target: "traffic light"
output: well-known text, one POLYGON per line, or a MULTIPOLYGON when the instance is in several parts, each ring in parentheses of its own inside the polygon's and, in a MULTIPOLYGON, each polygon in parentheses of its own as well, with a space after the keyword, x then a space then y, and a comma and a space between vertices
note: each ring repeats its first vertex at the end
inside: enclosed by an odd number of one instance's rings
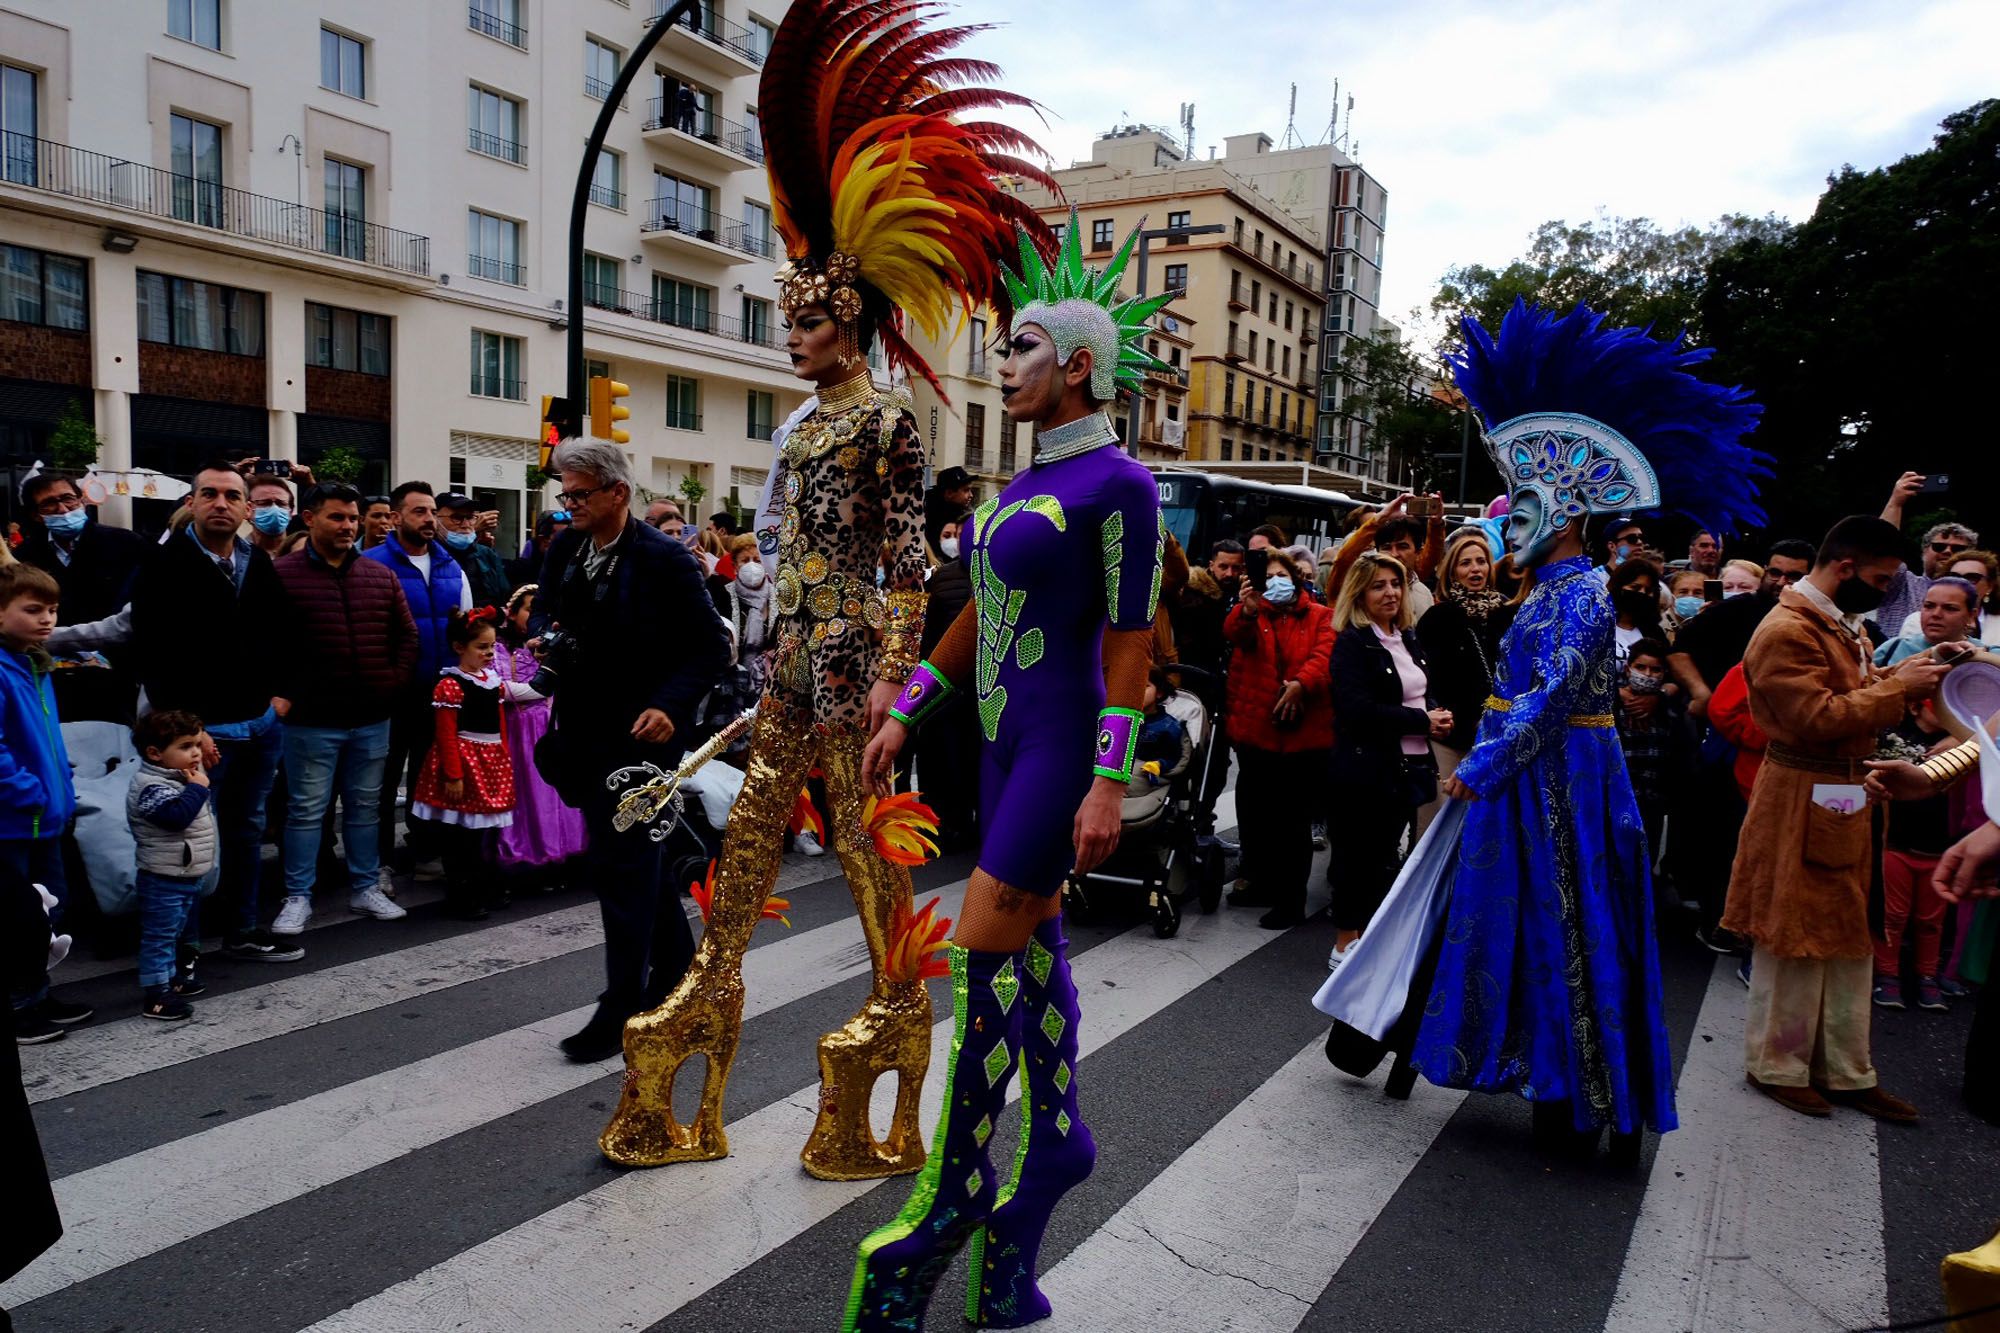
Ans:
POLYGON ((543 471, 550 471, 553 451, 563 438, 563 431, 569 408, 567 398, 544 395, 542 401, 540 440, 540 465, 543 471))
POLYGON ((631 394, 628 385, 603 376, 592 376, 589 381, 590 423, 591 434, 596 438, 609 440, 620 445, 630 442, 630 434, 615 424, 630 418, 630 410, 617 401, 631 394))

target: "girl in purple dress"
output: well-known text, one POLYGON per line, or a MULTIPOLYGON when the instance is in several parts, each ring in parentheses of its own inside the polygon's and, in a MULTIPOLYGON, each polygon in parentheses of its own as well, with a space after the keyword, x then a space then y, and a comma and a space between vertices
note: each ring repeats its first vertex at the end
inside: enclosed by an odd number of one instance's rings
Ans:
POLYGON ((919 1328, 932 1288, 958 1248, 970 1242, 972 1274, 965 1317, 979 1327, 1018 1327, 1048 1317, 1051 1308, 1035 1282, 1038 1251, 1053 1208, 1094 1166, 1096 1147, 1078 1106, 1079 1009, 1061 925, 1061 891, 1069 875, 1087 873, 1114 850, 1138 744, 1165 537, 1155 480, 1123 451, 1104 407, 1122 381, 1162 364, 1142 350, 1153 315, 1178 293, 1120 302, 1116 287, 1138 232, 1102 275, 1084 267, 1075 213, 1052 266, 1023 234, 1021 279, 1006 275, 1014 315, 1000 378, 1009 417, 1038 427, 1033 462, 972 516, 965 540, 974 598, 927 660, 917 667, 863 758, 863 777, 886 796, 907 733, 957 688, 972 691, 981 728, 979 806, 981 849, 951 950, 955 1021, 944 1112, 913 1195, 898 1217, 862 1242, 843 1330, 919 1328), (1023 1077, 1020 1137, 1009 1180, 994 1170, 987 1143, 1016 1069, 1023 1077))
MULTIPOLYGON (((581 812, 565 804, 542 778, 534 761, 535 745, 549 728, 551 704, 546 698, 529 702, 518 702, 505 711, 506 737, 512 759, 516 800, 513 822, 497 834, 497 861, 504 875, 539 876, 552 887, 563 863, 584 851, 585 831, 581 812)), ((515 590, 509 599, 493 668, 505 681, 528 683, 538 670, 538 660, 525 643, 537 585, 527 584, 515 590)))

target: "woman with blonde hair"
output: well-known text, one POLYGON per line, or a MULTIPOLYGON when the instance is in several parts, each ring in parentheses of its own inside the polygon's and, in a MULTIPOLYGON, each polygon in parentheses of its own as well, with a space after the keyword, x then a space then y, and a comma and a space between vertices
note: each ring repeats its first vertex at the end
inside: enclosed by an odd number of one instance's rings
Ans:
POLYGON ((1731 559, 1724 564, 1719 574, 1719 581, 1722 586, 1722 594, 1725 599, 1738 596, 1753 595, 1759 591, 1765 576, 1764 566, 1746 559, 1731 559))
POLYGON ((1406 567, 1394 557, 1365 551, 1348 567, 1333 616, 1336 633, 1331 669, 1336 734, 1333 769, 1334 795, 1329 828, 1330 842, 1342 852, 1328 873, 1335 889, 1331 911, 1336 928, 1336 960, 1362 934, 1396 876, 1401 840, 1420 808, 1435 799, 1439 775, 1430 743, 1451 735, 1455 717, 1449 709, 1431 707, 1426 652, 1413 627, 1406 567))
MULTIPOLYGON (((1417 621, 1417 637, 1425 650, 1432 697, 1454 717, 1450 733, 1436 742, 1442 777, 1449 777, 1473 741, 1485 701, 1493 692, 1494 665, 1499 659, 1499 644, 1513 618, 1515 606, 1496 585, 1493 551, 1484 528, 1461 528, 1448 542, 1439 568, 1439 601, 1417 621)), ((1434 801, 1420 809, 1418 837, 1438 806, 1434 801)))

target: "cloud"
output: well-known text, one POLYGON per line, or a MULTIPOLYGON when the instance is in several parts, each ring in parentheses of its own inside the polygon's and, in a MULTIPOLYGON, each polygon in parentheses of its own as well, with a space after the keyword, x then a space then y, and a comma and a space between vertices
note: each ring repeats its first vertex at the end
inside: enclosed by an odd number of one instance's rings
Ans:
POLYGON ((1123 122, 1176 126, 1180 103, 1195 102, 1197 155, 1235 133, 1283 134, 1289 84, 1299 84, 1297 130, 1308 144, 1324 137, 1335 78, 1356 99, 1352 125, 1364 165, 1389 191, 1383 308, 1394 317, 1428 300, 1445 268, 1465 262, 1503 263, 1520 253, 1532 228, 1550 218, 1584 219, 1599 210, 1671 224, 1708 222, 1727 212, 1807 217, 1829 173, 1846 163, 1870 169, 1926 147, 1941 117, 1997 93, 1992 52, 2000 47, 2000 7, 1989 0, 1917 0, 1892 6, 1846 0, 1686 0, 1677 7, 1621 0, 1608 3, 1355 0, 1338 6, 1298 1, 1222 7, 1112 0, 1082 10, 1071 0, 1022 0, 1001 16, 967 11, 964 17, 1005 21, 967 46, 1005 66, 1007 86, 1042 100, 1053 119, 1037 129, 1060 163, 1087 157, 1093 137, 1123 122))

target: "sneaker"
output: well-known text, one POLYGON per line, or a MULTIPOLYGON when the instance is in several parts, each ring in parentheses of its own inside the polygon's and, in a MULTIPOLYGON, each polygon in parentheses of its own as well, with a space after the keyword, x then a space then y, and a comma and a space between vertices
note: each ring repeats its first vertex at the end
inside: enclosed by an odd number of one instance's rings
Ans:
POLYGON ((1328 965, 1330 973, 1337 970, 1352 952, 1355 946, 1355 942, 1350 942, 1348 946, 1344 949, 1337 946, 1330 951, 1328 965))
POLYGON ((397 920, 407 916, 409 912, 384 896, 378 888, 372 888, 349 899, 350 911, 384 920, 397 920))
POLYGON ((65 1027, 82 1023, 94 1015, 94 1009, 86 1005, 61 1000, 51 995, 43 1001, 39 1008, 41 1016, 51 1023, 65 1027))
POLYGON ((1873 990, 1873 1003, 1878 1007, 1891 1010, 1903 1010, 1907 1007, 1904 998, 1900 979, 1878 975, 1873 990))
POLYGON ((1938 977, 1937 982, 1938 988, 1945 999, 1950 1000, 1969 998, 1972 993, 1970 989, 1955 979, 1948 977, 1938 977))
POLYGON ((296 936, 302 933, 313 914, 311 898, 301 895, 293 895, 286 898, 276 919, 270 929, 272 934, 296 936))
POLYGON ((205 993, 206 987, 196 976, 194 963, 190 961, 183 961, 170 982, 169 987, 173 995, 181 997, 193 997, 205 993))
POLYGON ((169 1022, 186 1020, 192 1016, 192 1007, 174 993, 170 986, 148 987, 140 1012, 142 1017, 169 1022))
POLYGON ((803 831, 795 835, 794 844, 796 850, 809 858, 816 858, 824 855, 825 850, 816 835, 808 831, 803 831))
POLYGON ((298 945, 276 941, 269 930, 259 929, 230 934, 226 939, 222 953, 235 960, 274 963, 292 962, 303 958, 305 951, 298 945))
POLYGON ((1324 851, 1328 848, 1327 827, 1325 821, 1319 821, 1312 824, 1312 844, 1315 851, 1324 851))
POLYGON ((1743 941, 1738 935, 1719 926, 1712 927, 1700 926, 1694 931, 1697 942, 1712 952, 1723 955, 1735 954, 1742 951, 1743 941))
POLYGON ((1936 1012, 1947 1012, 1949 1008, 1936 977, 1919 977, 1917 1007, 1921 1010, 1936 1012))
POLYGON ((1752 957, 1746 954, 1741 959, 1735 970, 1735 974, 1746 990, 1751 988, 1752 957))
POLYGON ((18 1045, 40 1044, 59 1040, 67 1036, 67 1030, 49 1021, 36 1009, 15 1010, 13 1017, 15 1038, 18 1045))

